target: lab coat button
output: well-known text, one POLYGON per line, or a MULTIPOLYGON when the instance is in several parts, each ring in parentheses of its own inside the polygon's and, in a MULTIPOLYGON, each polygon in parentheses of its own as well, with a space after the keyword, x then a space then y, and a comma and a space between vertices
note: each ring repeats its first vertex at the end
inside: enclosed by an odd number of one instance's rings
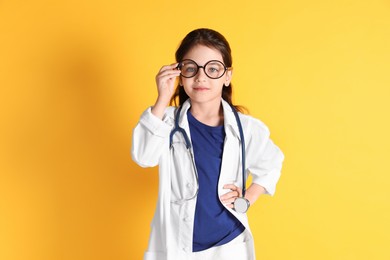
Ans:
POLYGON ((183 251, 188 252, 189 252, 190 248, 189 250, 189 247, 185 247, 184 246, 183 251))
POLYGON ((186 187, 189 188, 193 187, 192 186, 192 183, 187 183, 186 187))
POLYGON ((189 217, 185 217, 182 219, 186 222, 192 221, 191 220, 191 218, 189 217))

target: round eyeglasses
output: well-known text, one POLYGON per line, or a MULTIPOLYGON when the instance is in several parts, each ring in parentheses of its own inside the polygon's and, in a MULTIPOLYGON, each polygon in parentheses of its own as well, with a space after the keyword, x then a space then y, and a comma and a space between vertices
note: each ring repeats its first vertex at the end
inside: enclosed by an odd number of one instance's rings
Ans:
POLYGON ((206 76, 212 79, 217 79, 222 77, 229 68, 224 65, 221 61, 215 60, 211 60, 207 62, 204 66, 200 66, 194 61, 190 59, 185 59, 178 64, 177 68, 181 70, 181 76, 185 77, 186 78, 191 78, 195 76, 198 72, 200 68, 203 68, 204 72, 205 72, 206 76))

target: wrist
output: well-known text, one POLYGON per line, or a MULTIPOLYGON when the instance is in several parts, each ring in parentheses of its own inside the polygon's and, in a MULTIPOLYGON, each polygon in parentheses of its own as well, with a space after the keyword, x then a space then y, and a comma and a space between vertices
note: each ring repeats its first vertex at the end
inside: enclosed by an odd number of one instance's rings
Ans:
POLYGON ((156 100, 155 105, 155 106, 164 107, 164 108, 168 106, 171 98, 169 95, 163 96, 159 95, 156 100))
POLYGON ((248 194, 245 194, 245 197, 244 197, 247 201, 248 199, 249 204, 251 205, 257 200, 248 194))
POLYGON ((168 105, 169 101, 164 100, 159 97, 156 101, 151 110, 154 115, 159 118, 162 119, 163 116, 166 108, 168 105))

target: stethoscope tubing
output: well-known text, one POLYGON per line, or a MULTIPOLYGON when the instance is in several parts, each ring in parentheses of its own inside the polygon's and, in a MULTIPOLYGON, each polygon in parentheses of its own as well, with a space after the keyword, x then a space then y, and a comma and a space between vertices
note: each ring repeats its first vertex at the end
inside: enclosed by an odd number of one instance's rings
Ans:
MULTIPOLYGON (((173 137, 176 132, 180 132, 184 139, 187 150, 189 152, 195 172, 197 184, 197 188, 196 192, 191 198, 177 201, 174 203, 179 203, 185 201, 193 199, 197 196, 199 189, 199 184, 197 171, 192 150, 191 142, 187 134, 183 128, 179 126, 179 120, 182 108, 182 106, 179 106, 176 113, 175 118, 175 124, 173 129, 170 134, 170 149, 173 149, 173 137)), ((245 195, 246 189, 246 172, 245 167, 246 169, 245 162, 245 143, 243 130, 241 122, 238 113, 236 109, 233 105, 230 105, 235 116, 237 124, 239 131, 241 142, 241 150, 242 156, 241 154, 242 168, 242 197, 246 196, 245 195)))

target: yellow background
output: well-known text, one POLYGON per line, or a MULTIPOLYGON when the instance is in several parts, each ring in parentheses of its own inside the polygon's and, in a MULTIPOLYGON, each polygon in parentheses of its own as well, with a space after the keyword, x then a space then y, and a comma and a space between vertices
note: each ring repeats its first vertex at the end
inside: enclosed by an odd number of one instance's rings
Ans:
POLYGON ((174 61, 174 53, 180 41, 190 30, 200 27, 215 28, 227 37, 233 50, 235 102, 246 106, 252 115, 261 119, 270 127, 272 137, 285 153, 286 159, 276 195, 272 197, 263 197, 251 208, 249 215, 259 259, 277 260, 302 259, 390 259, 389 243, 390 239, 390 138, 389 107, 390 89, 390 2, 385 0, 359 1, 346 0, 316 1, 293 0, 257 1, 125 1, 121 0, 23 1, 0 1, 0 260, 16 260, 141 259, 146 246, 157 195, 157 169, 142 169, 132 162, 130 155, 131 132, 143 110, 154 102, 156 97, 154 77, 161 66, 174 61))

